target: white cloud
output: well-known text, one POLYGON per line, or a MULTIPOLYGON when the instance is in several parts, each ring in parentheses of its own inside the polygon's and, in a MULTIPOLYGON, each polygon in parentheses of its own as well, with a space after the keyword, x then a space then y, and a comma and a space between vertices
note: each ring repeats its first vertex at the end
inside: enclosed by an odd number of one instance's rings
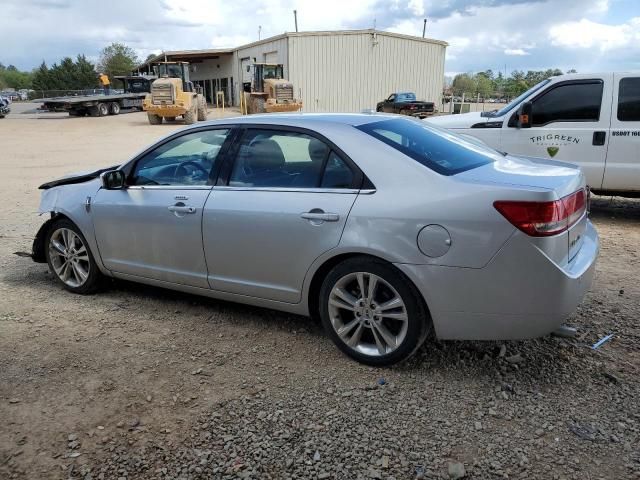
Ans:
POLYGON ((569 48, 590 49, 595 48, 601 51, 605 51, 626 46, 636 42, 640 41, 640 34, 638 31, 638 25, 640 25, 640 16, 632 19, 629 22, 621 25, 609 25, 595 22, 584 18, 579 21, 567 22, 555 25, 550 28, 549 33, 552 45, 569 48))
POLYGON ((505 55, 514 56, 523 56, 530 55, 530 53, 520 48, 516 48, 518 49, 505 49, 504 52, 505 55))
POLYGON ((1 0, 4 25, 0 32, 0 62, 28 69, 38 65, 44 59, 50 64, 81 52, 94 59, 103 47, 115 41, 131 45, 143 59, 151 52, 235 46, 257 40, 259 24, 263 38, 294 30, 293 9, 298 11, 298 23, 300 31, 371 28, 375 18, 378 28, 421 37, 424 17, 428 18, 427 37, 448 41, 446 71, 475 71, 491 69, 509 73, 513 70, 535 70, 554 67, 564 69, 575 68, 579 71, 640 69, 640 1, 629 0, 625 19, 616 23, 609 16, 613 0, 321 0, 111 0, 106 4, 98 0, 1 0), (54 32, 40 27, 45 24, 58 25, 54 32))

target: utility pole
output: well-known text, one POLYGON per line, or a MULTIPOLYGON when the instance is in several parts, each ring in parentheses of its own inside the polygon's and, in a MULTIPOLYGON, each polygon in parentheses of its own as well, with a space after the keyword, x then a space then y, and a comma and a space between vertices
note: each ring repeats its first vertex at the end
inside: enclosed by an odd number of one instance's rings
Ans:
POLYGON ((296 34, 298 31, 297 12, 298 11, 294 9, 293 11, 294 15, 295 29, 296 34))
POLYGON ((422 38, 425 38, 426 30, 427 20, 425 17, 423 25, 423 29, 422 38))

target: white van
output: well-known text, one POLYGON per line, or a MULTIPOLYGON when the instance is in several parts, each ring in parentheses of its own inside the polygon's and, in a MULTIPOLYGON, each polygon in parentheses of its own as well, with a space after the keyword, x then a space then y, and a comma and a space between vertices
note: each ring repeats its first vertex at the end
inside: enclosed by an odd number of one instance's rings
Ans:
POLYGON ((605 193, 626 196, 640 196, 640 74, 622 73, 607 73, 603 74, 575 74, 559 76, 544 80, 521 95, 500 110, 434 117, 424 120, 436 125, 476 137, 494 148, 512 154, 566 161, 579 165, 586 174, 588 184, 595 193, 605 193))

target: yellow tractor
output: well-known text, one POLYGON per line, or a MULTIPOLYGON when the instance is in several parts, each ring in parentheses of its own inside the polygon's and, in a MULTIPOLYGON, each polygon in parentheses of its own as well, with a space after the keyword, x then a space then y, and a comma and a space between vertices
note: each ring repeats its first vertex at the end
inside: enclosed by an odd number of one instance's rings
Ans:
POLYGON ((197 91, 193 84, 189 79, 189 64, 185 62, 160 62, 153 66, 158 78, 151 84, 151 92, 147 94, 143 104, 143 109, 147 112, 149 123, 153 125, 161 124, 164 118, 170 122, 175 121, 176 117, 182 116, 186 124, 192 124, 198 121, 203 121, 207 119, 207 105, 201 91, 197 91))
POLYGON ((293 84, 283 78, 283 65, 279 64, 257 63, 247 66, 247 71, 251 73, 251 84, 245 84, 245 94, 247 109, 247 113, 259 113, 286 112, 299 111, 302 107, 302 102, 294 97, 294 89, 293 84))

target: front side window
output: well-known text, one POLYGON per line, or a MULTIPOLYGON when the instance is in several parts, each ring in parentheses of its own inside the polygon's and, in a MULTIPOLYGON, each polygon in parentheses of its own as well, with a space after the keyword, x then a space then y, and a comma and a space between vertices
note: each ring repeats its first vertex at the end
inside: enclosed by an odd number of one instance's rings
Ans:
POLYGON ((624 78, 620 80, 619 85, 618 102, 617 117, 619 121, 640 121, 640 78, 624 78))
POLYGON ((399 118, 395 119, 369 123, 355 127, 376 139, 390 146, 438 173, 445 175, 453 175, 494 161, 503 157, 497 151, 466 139, 450 132, 416 120, 399 118))
POLYGON ((209 176, 218 159, 223 144, 229 133, 229 129, 220 129, 195 132, 175 138, 148 153, 136 163, 129 185, 178 185, 187 186, 208 185, 209 176))
POLYGON ((353 181, 351 170, 344 172, 335 158, 342 162, 340 158, 331 151, 329 146, 319 139, 303 133, 271 130, 248 130, 242 138, 235 163, 229 181, 229 186, 242 187, 307 188, 349 188, 351 183, 345 187, 339 186, 345 184, 348 174, 353 181), (324 182, 325 169, 329 178, 324 182))
POLYGON ((555 122, 572 122, 599 121, 603 89, 603 81, 597 80, 583 83, 569 83, 552 88, 533 101, 532 106, 532 126, 540 126, 555 122))

